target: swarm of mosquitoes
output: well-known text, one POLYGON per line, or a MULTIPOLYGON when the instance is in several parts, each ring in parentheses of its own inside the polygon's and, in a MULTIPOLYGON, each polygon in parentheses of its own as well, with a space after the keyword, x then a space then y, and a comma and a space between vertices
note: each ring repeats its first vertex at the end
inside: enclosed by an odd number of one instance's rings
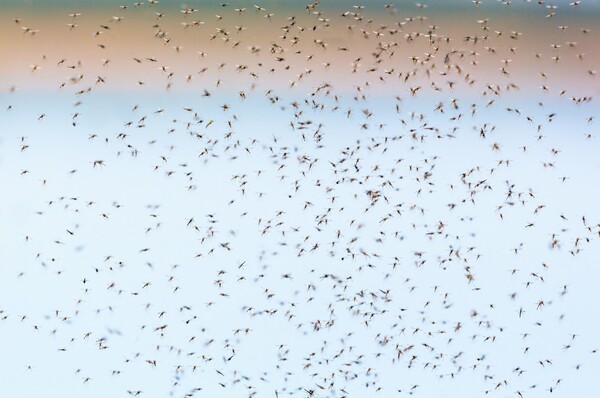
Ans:
POLYGON ((3 202, 6 251, 0 272, 6 288, 0 303, 0 345, 9 396, 270 397, 484 397, 574 396, 574 391, 593 393, 591 377, 600 370, 596 345, 594 293, 590 279, 599 253, 600 213, 596 210, 598 162, 585 155, 596 151, 594 95, 600 92, 596 69, 598 39, 594 3, 502 0, 395 4, 331 2, 177 4, 161 0, 147 0, 121 5, 108 3, 70 9, 63 5, 44 18, 29 8, 3 11, 8 37, 23 54, 7 59, 2 88, 2 172, 7 181, 3 202), (11 219, 10 196, 19 203, 11 219))

